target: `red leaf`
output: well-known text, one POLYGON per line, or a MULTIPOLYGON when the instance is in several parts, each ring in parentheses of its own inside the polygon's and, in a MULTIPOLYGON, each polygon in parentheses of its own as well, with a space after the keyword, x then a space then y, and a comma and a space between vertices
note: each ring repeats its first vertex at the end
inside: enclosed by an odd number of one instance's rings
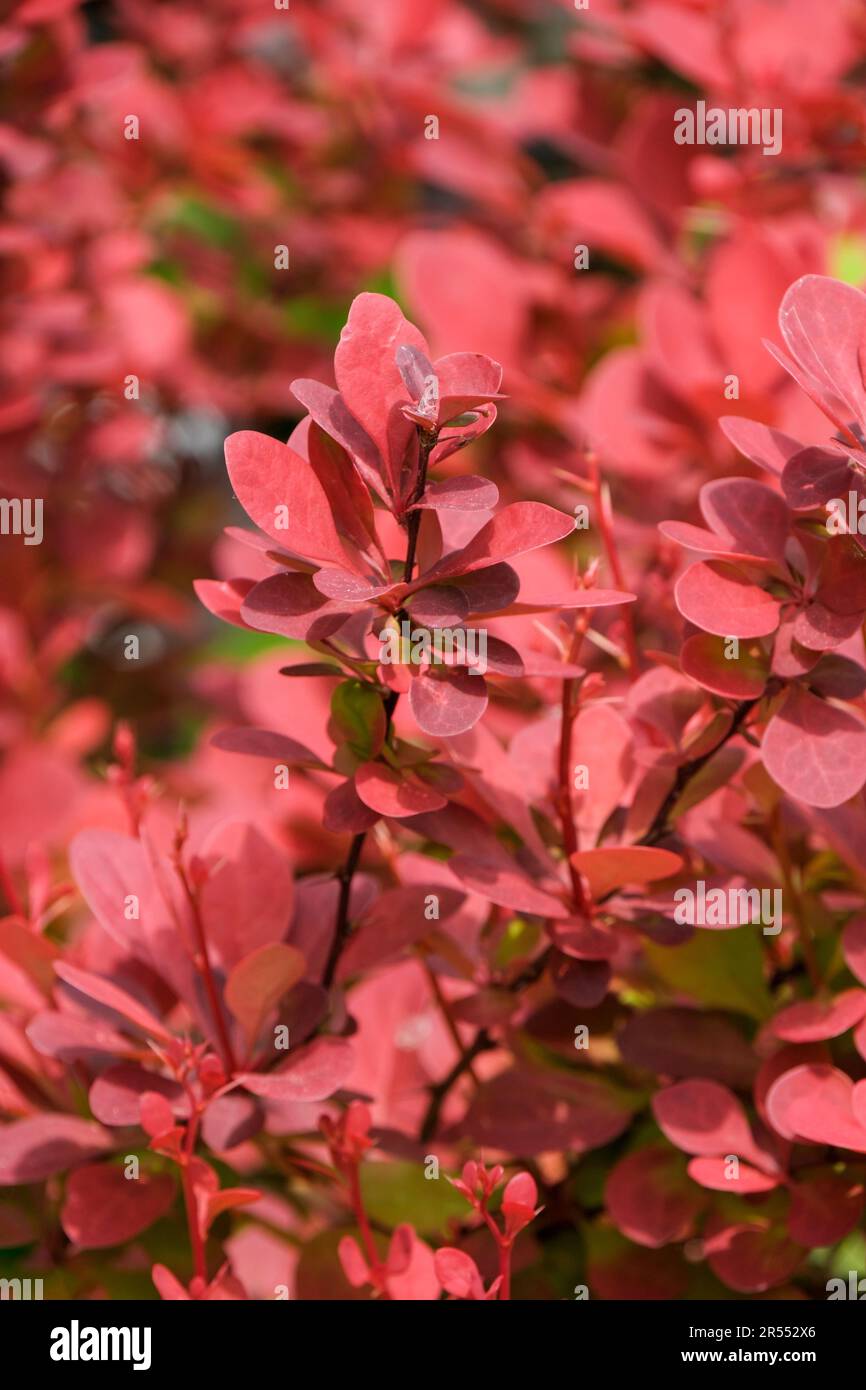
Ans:
POLYGON ((569 910, 565 904, 540 888, 514 864, 484 859, 480 856, 456 854, 449 861, 449 867, 462 884, 490 901, 517 911, 557 918, 569 915, 569 910))
POLYGON ((434 1301, 439 1299, 440 1285, 435 1272, 433 1251, 422 1240, 418 1239, 410 1226, 398 1227, 398 1232, 406 1233, 404 1238, 410 1246, 407 1267, 401 1271, 389 1273, 387 1282, 389 1295, 392 1300, 407 1301, 434 1301))
POLYGON ((432 483, 426 489, 416 507, 422 509, 455 509, 468 511, 483 510, 491 510, 497 505, 499 498, 498 489, 494 483, 482 477, 471 475, 461 475, 455 477, 432 483))
POLYGON ((59 961, 54 967, 60 979, 84 996, 112 1010, 141 1030, 162 1042, 170 1042, 172 1035, 153 1014, 126 991, 108 979, 59 961))
POLYGON ((213 1193, 199 1193, 199 1209, 202 1234, 206 1236, 215 1220, 226 1211, 253 1204, 261 1200, 262 1195, 257 1189, 225 1188, 213 1193))
POLYGON ((447 800, 421 781, 412 779, 393 770, 380 763, 368 762, 360 766, 355 772, 355 788, 361 801, 380 815, 401 818, 421 813, 439 810, 447 805, 447 800))
POLYGON ((769 1191, 779 1186, 779 1180, 742 1161, 738 1161, 735 1173, 731 1173, 729 1161, 725 1156, 713 1157, 706 1156, 692 1158, 688 1164, 688 1175, 695 1182, 709 1189, 745 1195, 769 1191))
POLYGON ((464 895, 455 889, 436 885, 412 885, 387 890, 365 911, 341 956, 337 980, 345 979, 384 961, 394 959, 410 946, 440 928, 465 900, 464 895), (427 915, 430 894, 436 898, 436 918, 430 919, 427 915))
POLYGON ((764 766, 776 783, 788 794, 810 806, 836 807, 858 792, 866 781, 866 725, 852 714, 827 703, 800 688, 793 688, 781 709, 770 722, 764 734, 761 751, 764 766))
POLYGON ((135 1179, 127 1179, 121 1168, 100 1164, 84 1166, 71 1174, 67 1182, 65 1199, 61 1214, 61 1223, 68 1238, 80 1249, 98 1249, 120 1244, 132 1239, 142 1233, 170 1209, 174 1196, 174 1184, 170 1175, 155 1176, 145 1173, 135 1179))
POLYGON ((425 671, 412 679, 409 692, 409 705, 420 729, 433 737, 454 737, 473 728, 484 714, 488 703, 486 683, 482 677, 461 670, 452 674, 435 676, 425 671))
POLYGON ((613 890, 627 884, 641 884, 666 878, 678 872, 683 866, 682 857, 668 850, 639 846, 611 846, 579 851, 571 856, 571 862, 588 882, 593 899, 597 901, 613 890))
POLYGON ((762 589, 747 579, 729 563, 711 561, 694 563, 679 579, 675 587, 675 599, 680 612, 686 619, 705 631, 719 636, 747 638, 763 636, 773 632, 779 625, 780 604, 762 589))
POLYGON ((301 1048, 295 1056, 277 1070, 266 1074, 244 1073, 237 1078, 246 1089, 266 1099, 301 1102, 325 1100, 342 1087, 355 1065, 355 1052, 348 1042, 335 1037, 321 1037, 301 1048))
POLYGON ((450 1247, 442 1247, 434 1253, 434 1261, 436 1276, 445 1292, 458 1299, 483 1300, 485 1295, 482 1280, 474 1260, 466 1253, 458 1249, 450 1247))
POLYGON ((91 1061, 104 1057, 115 1058, 137 1055, 138 1047, 126 1037, 101 1020, 68 1013, 44 1012, 34 1016, 26 1028, 27 1037, 38 1052, 68 1063, 80 1060, 91 1061))
POLYGON ((383 485, 381 458, 374 442, 350 412, 340 394, 331 387, 310 379, 299 379, 292 382, 290 390, 319 426, 348 452, 365 481, 375 487, 384 500, 386 496, 383 485))
POLYGON ((427 344, 418 330, 406 320, 396 302, 382 294, 362 293, 353 302, 334 357, 335 376, 340 393, 350 412, 373 441, 385 465, 385 472, 394 494, 398 492, 402 460, 414 429, 402 414, 400 407, 411 400, 396 364, 396 350, 403 345, 415 347, 427 354, 427 344))
POLYGON ((294 897, 293 873, 286 854, 246 821, 229 821, 218 824, 205 840, 197 857, 208 873, 200 891, 200 902, 209 941, 224 968, 230 969, 257 949, 280 941, 285 936, 292 912, 294 897))
POLYGON ((482 527, 476 535, 463 549, 447 555, 422 577, 425 583, 452 575, 463 575, 553 543, 563 538, 574 530, 574 518, 545 504, 530 502, 516 502, 508 505, 482 527))
POLYGON ((348 1281, 352 1287, 361 1287, 367 1283, 370 1277, 369 1267, 354 1237, 350 1236, 343 1236, 339 1242, 338 1249, 338 1254, 343 1271, 348 1281))
POLYGON ((736 548, 747 553, 782 561, 789 528, 789 512, 784 500, 767 486, 757 481, 744 478, 718 479, 704 485, 700 492, 700 509, 707 523, 716 535, 730 540, 736 548))
POLYGON ((263 729, 239 727, 221 730, 211 738, 211 745, 221 750, 265 758, 276 763, 321 769, 325 766, 312 751, 288 736, 263 729))
POLYGON ((719 419, 720 428, 738 451, 758 466, 775 475, 779 475, 787 462, 802 446, 798 441, 762 423, 736 416, 726 416, 719 419))
POLYGON ((352 615, 351 608, 329 599, 319 592, 308 574, 282 572, 260 581, 248 594, 241 608, 241 615, 245 623, 253 629, 301 640, 323 640, 338 631, 352 615))
POLYGON ((234 1092, 217 1097, 207 1105, 202 1122, 202 1135, 206 1144, 217 1153, 230 1149, 256 1135, 262 1128, 264 1117, 262 1107, 252 1096, 234 1092))
POLYGON ((378 813, 372 810, 361 801, 355 788, 354 778, 350 778, 330 791, 323 804, 323 827, 333 833, 361 833, 372 827, 379 818, 378 813))
POLYGON ((790 1139, 798 1138, 819 1144, 829 1144, 866 1154, 866 1128, 857 1122, 852 1103, 854 1084, 848 1075, 829 1065, 805 1064, 783 1074, 769 1089, 766 1099, 766 1108, 772 1124, 783 1137, 790 1139))
POLYGON ((745 1224, 723 1227, 704 1241, 710 1267, 719 1279, 729 1288, 742 1293, 760 1293, 784 1283, 801 1264, 806 1254, 805 1250, 791 1241, 781 1232, 745 1224))
POLYGON ((602 1002, 607 994, 613 972, 608 961, 577 960, 554 951, 549 967, 550 977, 557 994, 576 1009, 595 1008, 602 1002))
POLYGON ((342 569, 321 568, 312 577, 313 583, 318 592, 342 604, 370 604, 394 587, 389 583, 378 585, 342 569))
POLYGON ((807 511, 824 506, 829 500, 839 498, 847 502, 849 490, 859 491, 859 474, 852 469, 848 455, 840 450, 830 448, 808 447, 799 449, 786 463, 781 480, 783 492, 790 508, 807 511))
POLYGON ((797 280, 786 292, 779 309, 779 325, 787 348, 814 384, 828 413, 842 425, 850 419, 866 420, 866 393, 858 359, 858 349, 866 331, 866 295, 853 286, 825 276, 807 275, 797 280))
POLYGON ((242 628, 248 627, 241 617, 241 607, 251 589, 255 587, 256 579, 237 579, 220 581, 207 579, 195 580, 193 585, 196 595, 207 610, 220 619, 242 628))
POLYGON ((749 1043, 728 1018, 683 1008, 664 1007, 639 1012, 630 1017, 616 1039, 619 1049, 627 1064, 676 1078, 697 1077, 717 1080, 738 1089, 750 1086, 756 1069, 756 1062, 749 1043))
POLYGON ((834 1246, 859 1224, 864 1208, 864 1193, 862 1184, 851 1178, 827 1172, 790 1185, 790 1208, 788 1218, 788 1226, 791 1238, 809 1248, 834 1246))
POLYGON ((688 638, 682 647, 680 661, 683 672, 708 690, 723 697, 736 700, 756 699, 763 693, 769 674, 768 658, 758 643, 742 648, 735 657, 726 657, 726 639, 709 633, 698 633, 688 638))
POLYGON ((830 609, 823 603, 817 600, 810 603, 796 615, 793 630, 793 637, 801 646, 810 650, 827 651, 839 646, 856 633, 862 624, 863 612, 839 613, 830 609))
POLYGON ((353 565, 339 538, 326 492, 310 464, 286 445, 268 436, 251 431, 242 431, 229 436, 225 445, 226 464, 233 489, 250 518, 281 547, 305 557, 338 564, 353 565))
POLYGON ((604 1194, 605 1204, 613 1221, 621 1233, 641 1246, 656 1248, 687 1239, 693 1232, 696 1218, 706 1201, 687 1179, 685 1162, 681 1155, 665 1146, 650 1145, 625 1156, 614 1165, 606 1180, 604 1194))
POLYGON ((716 1082, 696 1079, 677 1083, 657 1093, 652 1100, 653 1112, 660 1127, 670 1142, 686 1153, 701 1156, 733 1155, 744 1159, 754 1151, 752 1135, 743 1107, 731 1091, 716 1082))
POLYGON ((608 1143, 627 1129, 631 1116, 629 1098, 614 1087, 594 1077, 570 1074, 546 1073, 522 1067, 513 1067, 481 1085, 475 1094, 461 1123, 461 1132, 480 1144, 528 1156, 552 1150, 569 1150, 579 1154, 608 1143))
POLYGON ((798 1002, 787 1007, 775 1016, 770 1026, 775 1036, 792 1043, 807 1043, 836 1037, 849 1030, 866 1015, 866 991, 853 988, 830 999, 817 999, 798 1002))
POLYGON ((175 1130, 173 1107, 162 1093, 152 1090, 147 1090, 141 1096, 139 1107, 141 1127, 152 1140, 164 1136, 175 1130))
POLYGON ((141 1097, 147 1093, 158 1093, 170 1103, 172 1116, 183 1118, 188 1116, 188 1100, 178 1083, 131 1063, 125 1063, 108 1069, 94 1081, 89 1094, 90 1108, 95 1117, 105 1125, 120 1127, 138 1125, 140 1120, 141 1097))
POLYGON ((225 988, 225 1003, 244 1030, 249 1044, 254 1045, 263 1021, 279 1001, 304 976, 306 965, 304 956, 295 948, 279 940, 259 947, 236 964, 227 978, 225 988))
POLYGON ((57 1114, 36 1116, 14 1121, 0 1128, 0 1185, 14 1185, 38 1181, 97 1156, 111 1147, 111 1138, 100 1126, 75 1116, 57 1114))

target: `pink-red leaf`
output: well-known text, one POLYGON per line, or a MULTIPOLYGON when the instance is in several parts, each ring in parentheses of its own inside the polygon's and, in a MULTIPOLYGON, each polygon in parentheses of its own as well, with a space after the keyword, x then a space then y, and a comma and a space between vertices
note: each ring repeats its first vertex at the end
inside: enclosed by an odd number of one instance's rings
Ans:
POLYGON ((238 1078, 247 1090, 266 1099, 281 1101, 318 1101, 326 1099, 342 1087, 355 1065, 355 1054, 350 1042, 334 1037, 321 1037, 299 1049, 295 1056, 277 1070, 269 1073, 244 1073, 238 1078))
POLYGON ((571 863, 588 882, 593 899, 597 901, 613 890, 628 884, 641 884, 666 878, 678 872, 683 866, 682 857, 669 850, 640 846, 608 846, 576 852, 571 857, 571 863))
POLYGON ((764 734, 761 753, 766 770, 778 785, 791 796, 811 806, 824 807, 838 806, 858 792, 866 781, 866 725, 851 713, 832 705, 799 688, 793 688, 781 709, 770 722, 764 734))
POLYGON ((156 1176, 144 1173, 135 1179, 126 1179, 123 1169, 109 1165, 95 1164, 80 1168, 70 1176, 66 1186, 66 1195, 61 1214, 61 1223, 68 1238, 80 1249, 98 1249, 120 1244, 137 1237, 168 1211, 174 1199, 174 1182, 169 1174, 156 1176))
POLYGON ((709 561, 695 563, 681 576, 675 587, 675 597, 679 610, 686 619, 707 632, 720 636, 746 638, 760 637, 775 631, 779 624, 780 605, 773 597, 748 579, 731 565, 724 562, 709 561))
POLYGON ((259 947, 236 964, 227 979, 225 987, 225 1002, 246 1033, 248 1043, 253 1044, 266 1017, 281 999, 304 975, 306 962, 300 951, 284 942, 276 941, 259 947))
POLYGON ((111 1137, 98 1125, 73 1115, 45 1114, 14 1121, 0 1128, 0 1186, 36 1182, 97 1156, 111 1148, 111 1137))

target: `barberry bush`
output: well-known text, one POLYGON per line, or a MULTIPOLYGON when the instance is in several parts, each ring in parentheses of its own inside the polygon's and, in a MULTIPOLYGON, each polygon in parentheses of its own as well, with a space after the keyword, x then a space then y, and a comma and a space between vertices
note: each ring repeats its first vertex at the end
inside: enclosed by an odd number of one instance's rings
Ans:
POLYGON ((0 431, 0 1274, 43 1280, 46 1298, 505 1300, 841 1297, 866 1271, 866 651, 866 203, 854 148, 865 127, 863 17, 845 3, 634 4, 380 3, 157 5, 21 2, 0 28, 12 99, 0 122, 7 298, 0 431), (707 106, 725 115, 745 84, 758 117, 706 135, 707 106))

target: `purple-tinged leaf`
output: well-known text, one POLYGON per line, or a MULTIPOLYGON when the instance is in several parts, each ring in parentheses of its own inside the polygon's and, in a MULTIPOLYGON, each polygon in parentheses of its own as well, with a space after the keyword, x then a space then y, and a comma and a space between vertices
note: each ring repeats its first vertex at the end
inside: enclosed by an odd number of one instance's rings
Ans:
POLYGON ((444 675, 433 675, 425 671, 412 680, 409 693, 409 705, 420 729, 432 737, 452 737, 468 731, 480 720, 487 706, 486 684, 483 677, 460 671, 444 675))
POLYGON ((372 810, 383 816, 399 818, 442 809, 447 803, 447 799, 419 780, 393 770, 382 763, 368 762, 358 767, 355 774, 355 789, 360 800, 372 810))
POLYGON ((219 731, 211 739, 212 746, 224 751, 260 757, 291 766, 307 767, 322 770, 326 766, 312 751, 288 736, 277 732, 254 728, 239 727, 219 731))
POLYGON ((355 1066, 355 1054, 350 1042, 334 1037, 321 1037, 298 1050, 297 1054, 277 1070, 267 1073, 244 1073, 237 1078, 247 1090, 263 1098, 277 1101, 312 1102, 327 1099, 343 1086, 355 1066))
POLYGON ((483 510, 490 510, 497 505, 499 498, 498 489, 494 483, 482 477, 473 475, 462 475, 429 484, 416 507, 420 509, 455 509, 468 511, 483 510))
POLYGON ((802 448, 801 444, 790 436, 759 422, 736 416, 726 416, 719 420, 720 428, 737 450, 757 466, 774 475, 779 475, 790 458, 802 448))
POLYGON ((93 1158, 111 1148, 111 1137, 98 1125, 72 1115, 45 1114, 14 1121, 0 1128, 0 1186, 37 1182, 93 1158))
POLYGON ((241 616, 245 624, 254 629, 301 640, 322 640, 336 633, 352 615, 352 609, 327 598, 319 591, 309 575, 290 573, 281 573, 262 580, 250 591, 241 607, 241 616))
POLYGON ((829 704, 806 691, 796 688, 791 689, 784 704, 768 725, 763 738, 761 753, 765 768, 776 783, 788 794, 810 806, 831 807, 840 805, 858 792, 866 781, 866 725, 851 713, 829 704))
POLYGON ((753 583, 732 566, 723 562, 698 562, 685 571, 675 586, 675 598, 680 612, 686 619, 705 631, 724 637, 754 638, 770 634, 779 626, 780 605, 772 596, 753 583))
POLYGON ((181 1086, 176 1082, 133 1063, 123 1063, 105 1070, 94 1082, 90 1089, 89 1102, 92 1113, 102 1124, 111 1127, 139 1126, 142 1100, 145 1094, 156 1093, 169 1102, 174 1117, 184 1119, 189 1116, 189 1102, 181 1086))

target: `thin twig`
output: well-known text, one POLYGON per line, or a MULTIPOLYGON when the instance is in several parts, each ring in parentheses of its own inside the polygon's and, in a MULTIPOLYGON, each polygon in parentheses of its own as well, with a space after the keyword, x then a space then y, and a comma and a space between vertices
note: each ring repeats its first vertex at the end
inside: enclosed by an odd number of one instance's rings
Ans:
MULTIPOLYGON (((591 483, 597 506, 597 517, 603 545, 614 581, 618 589, 625 590, 624 576, 615 539, 608 491, 602 481, 597 457, 593 453, 586 458, 590 472, 591 483)), ((625 604, 621 619, 623 626, 628 664, 628 674, 631 681, 636 680, 639 674, 639 652, 636 637, 632 604, 625 604)))
POLYGON ((431 1098, 419 1131, 419 1140, 423 1142, 433 1137, 437 1128, 442 1107, 454 1084, 469 1070, 476 1057, 498 1046, 483 1027, 471 1043, 465 1047, 445 1078, 430 1088, 431 1098))
MULTIPOLYGON (((352 839, 345 864, 338 874, 340 885, 332 942, 323 977, 323 985, 327 990, 333 982, 341 954, 350 932, 351 923, 349 913, 353 877, 358 867, 366 838, 366 832, 359 832, 352 839)), ((419 463, 417 479, 407 505, 407 510, 420 500, 426 487, 428 464, 439 434, 419 430, 419 463)), ((409 511, 407 526, 407 549, 402 581, 409 583, 414 568, 419 532, 423 514, 421 510, 409 511)), ((394 713, 399 697, 399 691, 390 691, 384 702, 386 718, 386 740, 390 733, 394 713)))

